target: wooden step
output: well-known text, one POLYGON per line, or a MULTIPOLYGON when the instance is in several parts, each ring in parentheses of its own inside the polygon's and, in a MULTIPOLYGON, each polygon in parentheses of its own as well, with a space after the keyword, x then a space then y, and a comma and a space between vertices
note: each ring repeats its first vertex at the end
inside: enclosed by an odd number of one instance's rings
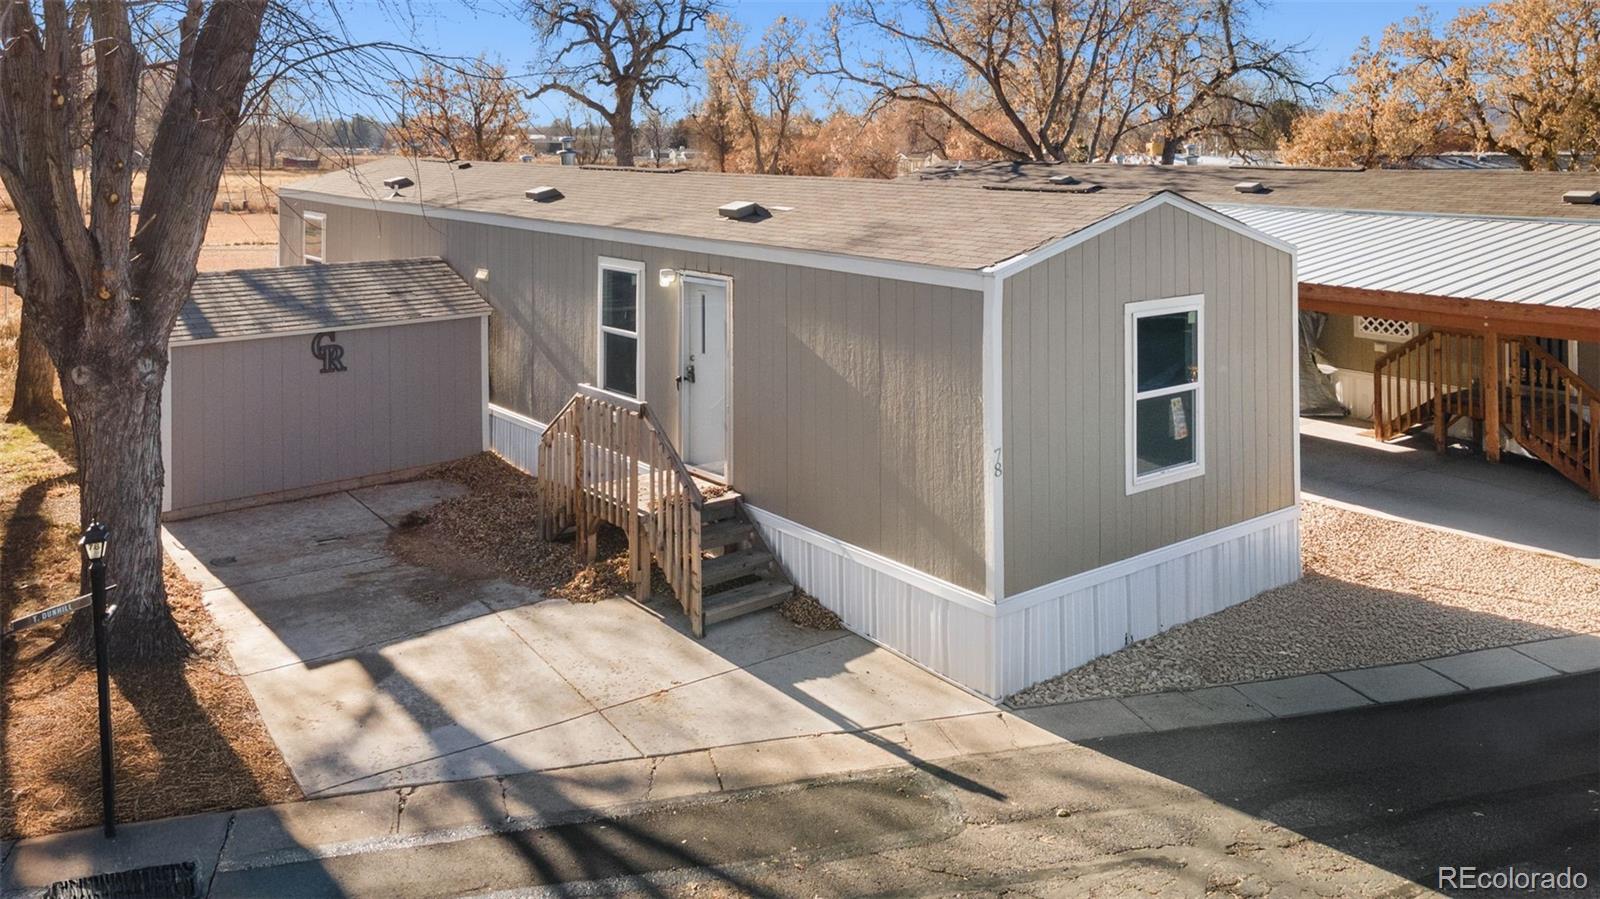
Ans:
POLYGON ((708 590, 715 586, 744 576, 761 573, 774 561, 772 554, 761 550, 746 549, 704 561, 702 565, 702 590, 708 590))
POLYGON ((747 585, 707 596, 703 600, 703 615, 706 624, 716 623, 771 607, 780 603, 793 594, 794 586, 785 581, 768 578, 747 585))
POLYGON ((701 545, 704 550, 718 549, 742 543, 752 535, 754 527, 750 522, 737 518, 729 518, 704 526, 702 532, 701 545))
POLYGON ((701 509, 701 519, 703 524, 709 524, 734 518, 738 510, 738 494, 730 493, 723 496, 705 499, 701 509))

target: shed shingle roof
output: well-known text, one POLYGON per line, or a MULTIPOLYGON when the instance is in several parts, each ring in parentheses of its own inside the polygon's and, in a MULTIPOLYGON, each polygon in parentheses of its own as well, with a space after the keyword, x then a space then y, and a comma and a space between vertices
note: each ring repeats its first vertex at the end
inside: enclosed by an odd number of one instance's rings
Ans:
POLYGON ((491 307, 440 258, 423 258, 200 273, 175 326, 171 341, 180 342, 315 331, 488 313, 491 307))
POLYGON ((981 269, 1082 229, 1153 194, 987 191, 977 196, 964 191, 929 190, 918 184, 854 179, 725 174, 684 171, 674 173, 513 163, 475 163, 463 170, 442 162, 390 158, 299 182, 284 189, 284 196, 318 195, 372 203, 377 208, 397 203, 506 215, 561 224, 597 226, 696 239, 725 241, 959 269, 981 269), (739 221, 719 216, 718 206, 737 200, 756 201, 770 214, 739 221), (564 198, 544 203, 525 199, 524 192, 541 184, 558 188, 564 198), (391 200, 381 181, 404 176, 417 183, 391 200))
POLYGON ((1600 221, 1600 204, 1565 204, 1561 197, 1567 191, 1600 189, 1600 172, 1529 172, 1517 170, 1329 170, 1264 167, 1178 166, 982 162, 934 166, 902 177, 899 182, 945 184, 968 187, 1042 185, 1052 176, 1067 175, 1101 187, 1103 193, 1121 193, 1141 198, 1159 190, 1171 190, 1208 205, 1228 204, 1456 215, 1548 218, 1600 221), (1246 181, 1261 181, 1266 193, 1239 193, 1233 186, 1246 181))

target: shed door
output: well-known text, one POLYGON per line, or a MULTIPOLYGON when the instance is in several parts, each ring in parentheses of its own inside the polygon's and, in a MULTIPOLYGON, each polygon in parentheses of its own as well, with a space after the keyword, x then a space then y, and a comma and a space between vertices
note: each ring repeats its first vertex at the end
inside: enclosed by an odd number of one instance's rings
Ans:
POLYGON ((683 443, 681 453, 688 466, 718 480, 726 480, 728 468, 730 341, 728 290, 725 282, 685 278, 683 283, 681 317, 682 323, 680 385, 683 443))

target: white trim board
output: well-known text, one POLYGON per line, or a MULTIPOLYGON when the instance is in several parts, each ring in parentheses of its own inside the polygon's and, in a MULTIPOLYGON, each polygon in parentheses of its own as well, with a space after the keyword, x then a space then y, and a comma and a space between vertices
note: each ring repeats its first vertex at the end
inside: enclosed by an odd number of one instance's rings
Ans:
POLYGON ((183 347, 285 337, 308 336, 331 331, 339 333, 385 327, 395 327, 451 321, 481 317, 486 321, 493 311, 486 308, 478 311, 437 316, 400 318, 346 325, 326 324, 321 326, 272 331, 266 331, 240 335, 200 338, 172 338, 168 344, 173 347, 183 347))
POLYGON ((981 347, 981 412, 984 456, 981 471, 984 487, 985 560, 987 600, 992 603, 1002 600, 1005 590, 1004 489, 1004 437, 1005 429, 1004 406, 1004 279, 991 276, 984 287, 983 328, 981 347))
POLYGON ((1293 245, 1231 217, 1215 208, 1199 203, 1171 191, 1162 191, 1030 252, 1022 254, 984 269, 984 273, 1004 278, 1073 248, 1161 206, 1170 205, 1196 216, 1206 221, 1293 255, 1298 251, 1293 245))
POLYGON ((162 498, 161 509, 163 513, 171 511, 173 499, 172 478, 172 451, 173 447, 172 426, 173 401, 172 396, 172 367, 174 363, 173 355, 169 352, 160 398, 160 416, 161 461, 163 469, 162 498))
POLYGON ((624 228, 553 222, 502 214, 422 205, 413 201, 400 203, 374 199, 336 196, 300 190, 280 190, 280 198, 370 211, 391 212, 568 236, 796 266, 977 291, 982 289, 985 276, 979 270, 959 269, 817 251, 786 248, 706 238, 692 238, 624 228))

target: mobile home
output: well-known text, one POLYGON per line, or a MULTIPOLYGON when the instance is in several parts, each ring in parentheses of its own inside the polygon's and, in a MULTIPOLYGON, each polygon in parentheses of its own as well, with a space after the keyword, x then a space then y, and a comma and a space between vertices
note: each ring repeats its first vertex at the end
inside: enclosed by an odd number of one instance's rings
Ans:
POLYGON ((289 266, 440 256, 488 302, 488 443, 513 463, 535 472, 556 428, 572 439, 575 395, 648 420, 672 458, 694 483, 733 490, 784 574, 841 616, 850 628, 986 696, 998 697, 1298 577, 1295 252, 1289 245, 1176 193, 1089 192, 1067 183, 956 192, 897 182, 389 159, 304 181, 281 191, 281 264, 289 266))

